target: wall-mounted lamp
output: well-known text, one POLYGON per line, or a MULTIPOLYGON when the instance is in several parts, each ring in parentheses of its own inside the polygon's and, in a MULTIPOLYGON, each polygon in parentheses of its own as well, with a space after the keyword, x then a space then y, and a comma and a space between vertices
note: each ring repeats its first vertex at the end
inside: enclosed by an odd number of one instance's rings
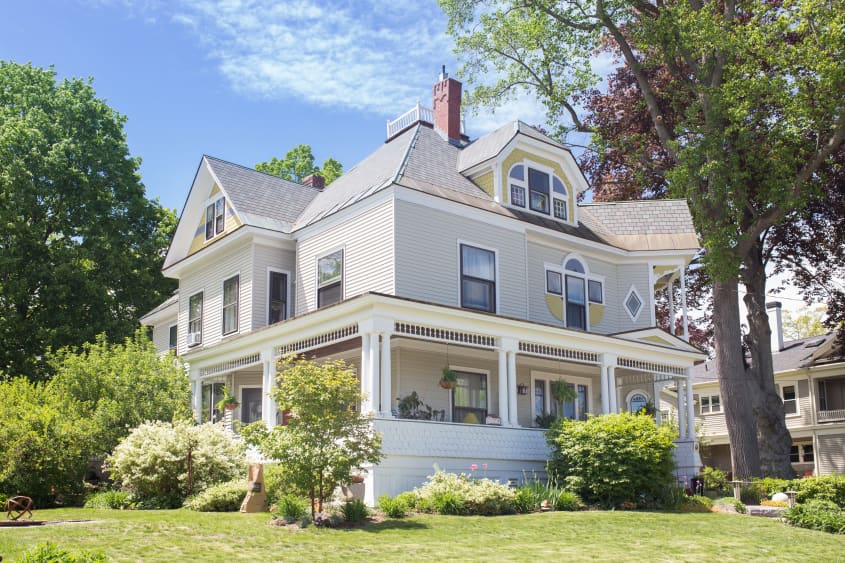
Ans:
POLYGON ((517 391, 519 395, 527 395, 528 393, 528 389, 527 385, 523 384, 518 384, 517 387, 517 391))

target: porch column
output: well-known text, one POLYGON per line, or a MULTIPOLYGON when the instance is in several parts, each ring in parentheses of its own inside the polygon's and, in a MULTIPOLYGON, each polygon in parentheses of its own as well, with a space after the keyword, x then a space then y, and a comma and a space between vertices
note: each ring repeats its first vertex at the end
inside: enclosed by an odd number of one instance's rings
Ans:
POLYGON ((687 420, 687 438, 691 440, 695 440, 695 428, 694 407, 692 377, 689 367, 686 370, 686 398, 687 420))
POLYGON ((682 314, 683 340, 689 342, 688 318, 687 309, 686 294, 685 271, 682 265, 680 272, 680 288, 681 296, 682 314))
POLYGON ((669 319, 669 333, 676 336, 675 320, 674 299, 673 295, 674 281, 674 275, 669 278, 667 286, 668 313, 669 319))
POLYGON ((617 366, 613 365, 609 365, 607 368, 608 374, 608 394, 610 413, 618 413, 617 383, 615 370, 617 366))
POLYGON ((600 360, 601 360, 600 369, 600 387, 601 409, 601 414, 608 414, 610 411, 609 376, 609 367, 611 363, 615 363, 615 357, 606 354, 602 354, 600 360))
POLYGON ((685 380, 680 378, 675 379, 677 390, 677 404, 678 416, 679 438, 683 439, 687 433, 686 425, 687 419, 686 398, 684 386, 685 380))
POLYGON ((508 360, 506 350, 500 348, 498 351, 498 414, 501 419, 503 424, 509 424, 510 420, 509 416, 508 393, 508 360))
POLYGON ((370 333, 366 332, 361 335, 361 362, 360 373, 361 393, 365 395, 361 403, 361 412, 364 413, 372 412, 372 400, 371 402, 369 379, 371 375, 369 366, 370 364, 370 345, 371 337, 370 333))
MULTIPOLYGON (((511 338, 501 338, 500 342, 501 350, 505 352, 507 361, 507 425, 514 427, 518 427, 517 392, 517 387, 516 352, 518 348, 518 340, 511 338)), ((505 419, 503 417, 503 424, 505 419)))
POLYGON ((262 352, 262 364, 263 368, 262 389, 262 419, 269 430, 277 424, 277 418, 276 414, 277 408, 276 402, 270 395, 275 386, 277 373, 276 368, 276 363, 274 358, 272 349, 262 352))
POLYGON ((380 412, 382 417, 387 418, 392 417, 391 406, 392 408, 392 380, 392 362, 391 339, 391 332, 383 332, 381 338, 381 363, 380 412))
POLYGON ((199 378, 197 373, 192 370, 189 370, 189 376, 191 383, 192 394, 191 401, 194 412, 195 419, 198 423, 202 423, 202 382, 199 378))
POLYGON ((368 380, 369 387, 367 391, 369 398, 371 411, 374 413, 379 413, 380 389, 380 360, 379 356, 380 342, 379 333, 374 332, 370 336, 370 340, 368 368, 370 373, 368 380))
POLYGON ((653 373, 653 397, 652 401, 655 408, 655 420, 658 426, 662 426, 662 418, 660 406, 660 394, 662 387, 662 383, 658 381, 656 376, 653 373))

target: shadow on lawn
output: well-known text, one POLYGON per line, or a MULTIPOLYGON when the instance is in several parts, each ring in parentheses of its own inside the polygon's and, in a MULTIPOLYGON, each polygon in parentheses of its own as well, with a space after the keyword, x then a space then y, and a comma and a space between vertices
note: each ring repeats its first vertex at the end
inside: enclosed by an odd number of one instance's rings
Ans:
POLYGON ((385 531, 396 530, 410 530, 429 529, 428 525, 419 522, 403 520, 392 519, 379 522, 370 523, 357 529, 365 532, 378 533, 385 531))

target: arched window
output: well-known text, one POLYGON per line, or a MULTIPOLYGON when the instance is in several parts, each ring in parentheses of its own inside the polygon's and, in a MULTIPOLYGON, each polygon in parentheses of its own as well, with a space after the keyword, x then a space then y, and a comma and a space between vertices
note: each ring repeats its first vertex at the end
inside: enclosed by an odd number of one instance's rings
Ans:
POLYGON ((533 212, 545 215, 551 215, 557 219, 568 220, 568 192, 562 180, 557 176, 525 164, 514 164, 508 174, 508 181, 511 206, 529 209, 533 212))
POLYGON ((648 403, 648 397, 644 393, 640 392, 635 392, 630 396, 628 400, 629 406, 629 412, 633 414, 637 413, 641 410, 647 407, 648 403))
POLYGON ((566 321, 567 327, 586 330, 587 326, 586 310, 587 306, 586 291, 586 270, 581 261, 576 258, 571 258, 566 261, 565 268, 565 277, 566 293, 565 297, 566 309, 566 321))

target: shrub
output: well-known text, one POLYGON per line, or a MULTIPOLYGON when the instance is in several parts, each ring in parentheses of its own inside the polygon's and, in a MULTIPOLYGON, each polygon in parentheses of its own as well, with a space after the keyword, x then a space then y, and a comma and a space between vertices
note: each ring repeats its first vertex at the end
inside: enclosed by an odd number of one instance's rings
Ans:
POLYGON ((841 508, 845 508, 845 475, 839 474, 812 477, 803 479, 797 479, 791 482, 791 487, 798 492, 796 499, 799 503, 804 503, 810 500, 825 500, 833 502, 841 508))
POLYGON ((40 544, 31 550, 23 554, 21 558, 17 560, 20 563, 105 563, 110 560, 101 552, 88 552, 84 551, 76 553, 60 548, 55 544, 49 542, 40 544))
POLYGON ((658 427, 651 416, 623 413, 592 417, 585 421, 564 420, 547 432, 547 439, 555 454, 549 468, 552 474, 565 484, 566 489, 576 493, 585 500, 616 507, 623 501, 634 502, 662 497, 674 478, 672 473, 674 466, 673 456, 674 436, 672 429, 667 426, 658 427))
POLYGON ((409 506, 404 499, 399 496, 393 498, 388 495, 382 495, 378 500, 379 509, 389 518, 402 518, 406 516, 409 509, 409 506))
POLYGON ((89 495, 84 505, 85 508, 98 509, 131 509, 136 507, 130 494, 124 491, 114 490, 106 490, 89 495))
POLYGON ((804 528, 839 534, 845 534, 845 511, 833 502, 825 500, 810 500, 803 504, 797 504, 793 507, 784 511, 783 515, 788 523, 794 526, 804 528))
POLYGON ((574 493, 560 489, 556 495, 552 495, 550 499, 550 504, 553 510, 558 511, 578 511, 583 504, 580 498, 574 493))
POLYGON ((235 480, 224 483, 221 483, 210 487, 185 501, 184 507, 194 511, 207 512, 235 512, 240 510, 240 507, 247 493, 247 489, 245 481, 241 480, 235 480))
POLYGON ((369 510, 362 500, 358 499, 351 500, 353 501, 344 502, 340 507, 341 514, 346 522, 355 523, 363 521, 369 517, 369 510))
POLYGON ((537 511, 544 500, 548 501, 550 509, 557 511, 574 511, 579 509, 583 504, 578 495, 566 490, 557 484, 553 479, 545 483, 535 478, 514 490, 514 510, 521 513, 537 511))
POLYGON ((687 496, 682 503, 680 509, 685 512, 710 512, 713 507, 713 501, 707 497, 699 495, 695 495, 691 496, 687 496))
POLYGON ((538 510, 543 499, 541 498, 536 489, 528 485, 524 485, 516 489, 514 493, 514 510, 518 513, 526 513, 533 512, 538 510))
POLYGON ((703 485, 705 490, 716 491, 721 494, 726 494, 729 490, 729 486, 727 473, 717 468, 704 466, 701 471, 701 476, 703 480, 703 485))
POLYGON ((309 496, 309 491, 298 486, 294 475, 291 474, 291 470, 284 464, 274 464, 265 464, 264 471, 264 484, 267 497, 268 505, 277 504, 283 496, 290 494, 304 498, 309 496))
MULTIPOLYGON (((286 523, 302 522, 303 518, 307 518, 310 523, 309 507, 308 502, 305 498, 290 494, 286 494, 277 499, 276 503, 276 512, 274 516, 282 518, 286 523)), ((307 525, 300 527, 306 527, 307 525)))
POLYGON ((720 512, 728 512, 742 514, 747 514, 747 506, 739 500, 732 497, 724 497, 713 501, 713 509, 720 512))
POLYGON ((476 480, 464 474, 447 473, 437 470, 423 486, 414 491, 417 498, 416 507, 420 512, 432 511, 444 514, 498 515, 515 512, 514 501, 514 491, 507 486, 486 478, 476 480))
POLYGON ((241 475, 245 470, 244 447, 221 425, 206 424, 196 425, 183 421, 173 423, 157 422, 146 423, 136 428, 121 442, 107 461, 112 478, 139 499, 145 502, 155 500, 166 505, 181 505, 181 501, 191 493, 199 492, 214 484, 229 481, 241 475), (188 459, 190 455, 193 473, 190 479, 188 473, 188 459))
POLYGON ((747 505, 756 505, 760 504, 761 499, 766 496, 760 485, 753 484, 748 486, 742 486, 740 489, 740 500, 747 505))

